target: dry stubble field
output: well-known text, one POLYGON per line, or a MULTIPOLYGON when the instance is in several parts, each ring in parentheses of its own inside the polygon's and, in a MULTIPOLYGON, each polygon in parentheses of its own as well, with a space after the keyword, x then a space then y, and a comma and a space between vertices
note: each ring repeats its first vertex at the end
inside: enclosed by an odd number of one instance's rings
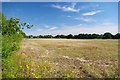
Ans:
POLYGON ((21 58, 18 65, 22 68, 20 72, 17 76, 22 77, 26 77, 45 78, 50 78, 54 77, 58 78, 63 77, 71 77, 80 78, 89 77, 96 78, 113 77, 117 77, 118 65, 118 40, 106 39, 107 40, 97 39, 93 39, 88 40, 84 39, 83 40, 79 39, 24 39, 21 44, 21 48, 19 52, 19 56, 21 56, 21 58))

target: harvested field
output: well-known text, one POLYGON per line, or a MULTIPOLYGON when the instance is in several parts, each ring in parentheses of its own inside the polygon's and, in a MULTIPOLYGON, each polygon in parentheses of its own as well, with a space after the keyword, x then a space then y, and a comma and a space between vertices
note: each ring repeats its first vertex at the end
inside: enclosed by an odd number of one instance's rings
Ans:
MULTIPOLYGON (((42 77, 49 78, 54 77, 58 78, 63 77, 74 77, 78 78, 91 77, 96 78, 113 77, 117 77, 118 65, 118 40, 114 40, 110 39, 106 40, 98 39, 100 40, 94 39, 87 40, 69 39, 24 39, 21 44, 20 54, 18 55, 22 56, 22 59, 20 59, 20 62, 25 61, 23 62, 27 62, 24 65, 28 65, 29 70, 26 70, 26 73, 30 73, 33 74, 32 77, 42 77), (41 71, 42 67, 44 69, 41 71)), ((26 74, 25 78, 31 75, 26 74)), ((22 62, 21 66, 23 66, 23 64, 22 62)))

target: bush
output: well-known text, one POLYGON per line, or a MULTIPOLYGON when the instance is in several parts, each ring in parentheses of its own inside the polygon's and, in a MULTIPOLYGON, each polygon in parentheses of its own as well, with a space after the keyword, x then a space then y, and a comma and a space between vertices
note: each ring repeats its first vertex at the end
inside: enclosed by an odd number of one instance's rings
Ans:
POLYGON ((1 27, 2 31, 0 31, 0 40, 2 40, 2 48, 0 46, 0 50, 2 49, 2 53, 1 52, 0 54, 2 54, 2 62, 3 64, 2 63, 3 70, 2 74, 3 78, 14 78, 17 76, 15 75, 18 70, 18 65, 15 63, 17 63, 17 58, 19 58, 17 55, 16 57, 12 55, 16 55, 17 51, 20 47, 20 43, 23 38, 25 35, 25 33, 21 30, 25 27, 30 28, 34 25, 30 26, 29 24, 25 23, 20 23, 19 19, 17 18, 13 18, 13 17, 7 20, 5 16, 4 15, 0 13, 2 16, 0 16, 1 20, 0 18, 0 28, 2 25, 2 28, 1 27), (16 60, 14 60, 15 58, 16 60))
POLYGON ((12 18, 9 19, 11 20, 6 20, 6 19, 3 15, 2 20, 2 58, 6 58, 11 55, 13 51, 15 51, 19 49, 19 44, 23 37, 22 33, 23 33, 18 26, 19 21, 18 21, 17 17, 16 19, 12 18))
POLYGON ((21 19, 11 17, 8 21, 4 15, 2 15, 2 58, 6 58, 12 54, 12 52, 17 51, 19 48, 19 44, 22 39, 25 35, 25 33, 21 30, 25 28, 24 27, 30 28, 34 25, 30 26, 29 24, 25 23, 20 23, 19 19, 20 20, 21 19))

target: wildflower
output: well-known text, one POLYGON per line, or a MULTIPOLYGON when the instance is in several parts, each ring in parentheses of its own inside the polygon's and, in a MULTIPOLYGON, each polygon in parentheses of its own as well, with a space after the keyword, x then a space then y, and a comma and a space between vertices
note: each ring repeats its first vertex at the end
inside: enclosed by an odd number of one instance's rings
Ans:
POLYGON ((19 67, 22 68, 22 66, 19 67))
POLYGON ((26 65, 27 69, 29 69, 28 65, 26 65))
POLYGON ((36 66, 39 67, 39 65, 36 66))
POLYGON ((36 74, 32 73, 33 76, 36 76, 34 75, 36 74))
POLYGON ((35 78, 38 78, 36 75, 35 78))

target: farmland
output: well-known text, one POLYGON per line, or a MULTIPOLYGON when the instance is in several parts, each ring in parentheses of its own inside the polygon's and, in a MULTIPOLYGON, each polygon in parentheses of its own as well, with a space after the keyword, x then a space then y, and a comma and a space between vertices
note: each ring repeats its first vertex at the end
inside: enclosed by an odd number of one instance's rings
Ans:
POLYGON ((74 78, 120 78, 119 74, 118 59, 118 53, 120 49, 118 49, 118 41, 120 38, 120 34, 118 30, 118 3, 112 2, 114 3, 92 2, 36 2, 19 2, 21 3, 15 2, 6 2, 2 1, 2 9, 0 12, 0 58, 1 56, 0 63, 0 70, 1 68, 0 74, 0 78, 4 79, 9 78, 17 78, 15 79, 22 78, 71 78, 74 80, 74 78))
POLYGON ((51 77, 59 78, 63 77, 82 78, 86 77, 99 78, 112 78, 117 77, 118 73, 118 40, 108 39, 25 39, 20 43, 21 47, 17 54, 11 56, 15 64, 16 63, 18 67, 18 69, 14 69, 14 67, 12 71, 13 71, 12 75, 13 74, 17 75, 16 76, 16 77, 43 78, 53 78, 51 77), (16 72, 15 74, 14 71, 13 70, 16 70, 16 72))

